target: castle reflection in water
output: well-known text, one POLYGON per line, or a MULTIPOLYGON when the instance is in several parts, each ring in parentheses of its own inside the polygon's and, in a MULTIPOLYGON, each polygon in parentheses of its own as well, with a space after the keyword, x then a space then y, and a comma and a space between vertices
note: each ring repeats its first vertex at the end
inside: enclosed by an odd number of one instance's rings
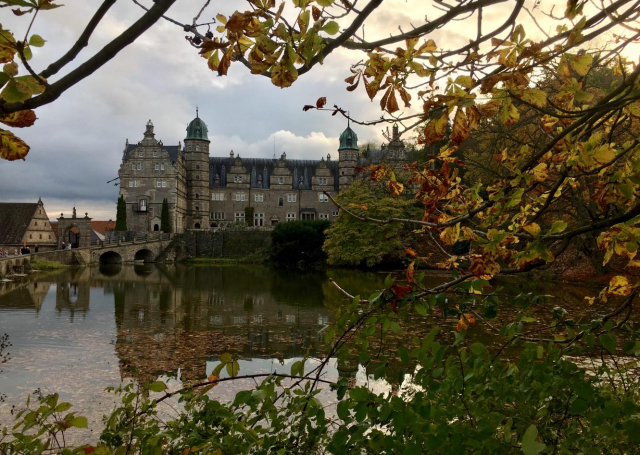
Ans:
MULTIPOLYGON (((162 374, 175 373, 180 367, 183 378, 194 380, 204 378, 207 361, 216 361, 223 352, 230 352, 239 359, 276 359, 280 361, 306 356, 322 356, 325 351, 322 328, 331 322, 333 311, 343 298, 329 282, 329 273, 316 271, 309 273, 293 270, 274 270, 263 266, 173 267, 137 265, 71 269, 52 274, 34 275, 29 282, 3 283, 0 287, 0 309, 5 310, 30 308, 39 311, 46 296, 55 293, 55 309, 72 322, 84 318, 91 309, 91 293, 101 291, 112 302, 116 329, 115 350, 120 362, 121 375, 152 379, 162 374)), ((379 284, 380 276, 340 271, 342 282, 370 289, 379 284)), ((358 366, 340 362, 338 368, 340 375, 352 376, 358 366)))

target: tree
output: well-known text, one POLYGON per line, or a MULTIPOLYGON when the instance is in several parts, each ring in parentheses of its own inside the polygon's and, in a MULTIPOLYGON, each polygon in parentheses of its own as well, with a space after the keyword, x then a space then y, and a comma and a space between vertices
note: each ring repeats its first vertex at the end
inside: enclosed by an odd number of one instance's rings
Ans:
POLYGON ((116 221, 115 230, 118 231, 127 231, 126 218, 126 204, 123 196, 121 195, 118 200, 117 205, 116 221))
POLYGON ((325 260, 326 256, 322 249, 326 237, 325 233, 331 223, 325 220, 316 220, 312 221, 304 220, 299 221, 292 221, 284 223, 279 223, 272 232, 271 237, 271 250, 270 255, 272 260, 279 263, 290 264, 296 264, 302 260, 307 264, 325 260))
MULTIPOLYGON (((405 257, 404 250, 413 245, 409 234, 411 229, 398 223, 381 226, 342 213, 331 225, 327 231, 327 239, 324 245, 324 249, 328 256, 328 264, 335 265, 358 266, 363 265, 369 267, 377 265, 384 261, 393 263, 405 257)), ((382 185, 369 182, 358 179, 348 188, 340 193, 337 199, 339 203, 364 216, 380 218, 388 218, 393 217, 411 219, 420 215, 420 210, 412 199, 405 199, 399 200, 389 196, 382 185)))
MULTIPOLYGON (((240 391, 232 403, 221 403, 203 394, 221 382, 238 379, 238 361, 226 355, 206 381, 159 397, 149 394, 166 390, 164 383, 153 383, 137 392, 125 385, 123 406, 115 411, 101 437, 102 453, 150 452, 381 453, 634 453, 639 443, 640 384, 630 379, 625 357, 640 356, 640 330, 629 323, 636 305, 638 284, 623 273, 611 277, 596 296, 585 299, 585 308, 597 303, 595 316, 571 315, 558 306, 539 322, 529 311, 540 303, 542 296, 504 296, 491 279, 549 266, 561 254, 589 236, 595 238, 606 265, 615 255, 629 267, 638 267, 637 252, 640 247, 640 67, 628 55, 640 36, 637 0, 613 0, 607 3, 568 0, 562 14, 548 2, 488 0, 436 1, 426 14, 416 15, 406 32, 392 23, 387 31, 372 16, 383 0, 372 0, 361 6, 346 0, 299 0, 278 4, 273 0, 249 0, 247 11, 215 16, 220 25, 213 30, 177 22, 212 70, 224 77, 232 64, 240 64, 286 88, 340 48, 355 53, 346 82, 348 91, 364 90, 371 100, 379 99, 383 117, 371 121, 351 119, 364 125, 399 122, 402 134, 416 130, 419 143, 434 152, 409 166, 410 179, 404 181, 388 166, 377 164, 362 171, 385 192, 387 212, 371 214, 369 206, 330 197, 342 214, 377 229, 396 229, 403 242, 416 233, 433 235, 446 258, 438 261, 418 247, 406 250, 407 268, 364 299, 335 284, 345 298, 332 323, 321 329, 329 348, 324 356, 305 369, 306 358, 292 364, 290 372, 243 376, 264 381, 251 390, 240 391), (355 352, 363 365, 376 365, 375 377, 384 377, 392 361, 406 372, 412 392, 383 395, 341 380, 331 383, 338 400, 336 421, 327 419, 317 394, 332 358, 342 362, 355 352), (482 128, 491 129, 484 149, 495 151, 497 166, 486 166, 479 177, 463 176, 465 141, 486 141, 482 128), (168 423, 156 417, 155 404, 179 393, 186 404, 184 414, 168 423), (403 318, 437 316, 437 328, 426 334, 403 333, 403 318), (435 34, 470 30, 460 48, 443 48, 435 34), (411 218, 390 211, 412 200, 419 205, 420 214, 411 218), (444 270, 437 283, 424 279, 418 267, 426 265, 444 270), (402 345, 391 351, 384 343, 391 333, 404 337, 402 345), (494 332, 503 342, 485 347, 481 332, 494 332), (609 71, 614 86, 600 94, 596 91, 609 71), (361 30, 369 23, 381 34, 368 41, 361 30), (470 248, 455 255, 449 247, 467 241, 470 248), (502 18, 499 25, 488 24, 487 17, 502 18), (223 367, 230 377, 219 378, 223 367)), ((73 77, 46 85, 33 79, 16 80, 15 54, 28 70, 26 49, 32 45, 12 40, 3 30, 5 59, 2 122, 26 124, 34 109, 55 99, 74 81, 73 77), (21 87, 24 100, 6 100, 21 87)), ((24 433, 56 410, 49 398, 20 421, 24 433)), ((3 157, 23 158, 25 149, 14 137, 3 133, 3 157)), ((77 423, 72 416, 39 431, 44 440, 77 423)), ((0 446, 3 452, 16 453, 34 437, 29 432, 0 446)), ((328 102, 323 96, 303 110, 324 110, 328 102)), ((339 105, 329 111, 349 116, 339 105)), ((39 0, 33 12, 52 2, 39 0)), ((368 236, 384 243, 396 238, 368 236)), ((169 5, 159 0, 150 11, 169 5)))
POLYGON ((172 232, 172 226, 169 214, 169 209, 168 202, 166 198, 163 199, 161 214, 161 231, 169 233, 172 232))

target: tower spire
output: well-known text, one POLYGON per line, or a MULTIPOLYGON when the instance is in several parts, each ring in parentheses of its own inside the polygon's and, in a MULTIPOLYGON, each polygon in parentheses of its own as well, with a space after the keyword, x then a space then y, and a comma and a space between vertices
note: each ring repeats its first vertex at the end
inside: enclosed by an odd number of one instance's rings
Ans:
POLYGON ((198 105, 196 105, 196 117, 199 118, 199 112, 198 105))

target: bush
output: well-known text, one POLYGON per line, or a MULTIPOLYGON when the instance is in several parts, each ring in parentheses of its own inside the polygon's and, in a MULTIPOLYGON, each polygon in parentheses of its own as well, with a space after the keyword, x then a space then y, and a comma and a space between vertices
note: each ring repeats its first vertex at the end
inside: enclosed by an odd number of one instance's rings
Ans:
POLYGON ((322 261, 326 259, 326 255, 322 249, 325 239, 325 231, 330 225, 330 221, 319 220, 317 221, 294 221, 278 224, 272 232, 272 236, 271 259, 276 262, 285 263, 296 263, 300 261, 313 262, 322 261))

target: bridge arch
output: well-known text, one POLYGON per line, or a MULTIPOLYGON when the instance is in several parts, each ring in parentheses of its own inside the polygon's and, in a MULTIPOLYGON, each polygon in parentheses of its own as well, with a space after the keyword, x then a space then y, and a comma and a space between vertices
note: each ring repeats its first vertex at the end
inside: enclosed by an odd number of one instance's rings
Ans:
POLYGON ((149 262, 155 262, 155 256, 153 252, 148 249, 143 249, 137 250, 134 256, 134 261, 141 261, 146 263, 149 262))
POLYGON ((114 251, 107 251, 103 253, 100 256, 99 260, 100 264, 121 264, 122 262, 122 256, 118 253, 114 251))

